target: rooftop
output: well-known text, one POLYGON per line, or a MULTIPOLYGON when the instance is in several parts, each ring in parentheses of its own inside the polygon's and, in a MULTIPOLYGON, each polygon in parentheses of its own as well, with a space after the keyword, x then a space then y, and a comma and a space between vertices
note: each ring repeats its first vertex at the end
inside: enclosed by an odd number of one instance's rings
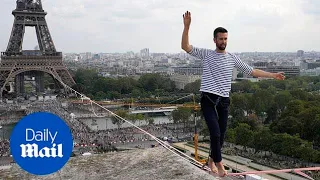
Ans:
POLYGON ((108 153, 96 155, 72 157, 66 165, 62 168, 60 172, 54 173, 47 176, 37 176, 31 175, 21 169, 15 164, 7 168, 0 168, 0 179, 29 179, 38 180, 47 179, 51 180, 64 179, 72 180, 73 179, 78 180, 87 179, 98 180, 107 179, 116 180, 137 179, 141 180, 158 179, 168 180, 174 179, 179 180, 197 179, 206 180, 213 179, 214 177, 178 157, 162 147, 156 147, 158 148, 144 149, 108 153))

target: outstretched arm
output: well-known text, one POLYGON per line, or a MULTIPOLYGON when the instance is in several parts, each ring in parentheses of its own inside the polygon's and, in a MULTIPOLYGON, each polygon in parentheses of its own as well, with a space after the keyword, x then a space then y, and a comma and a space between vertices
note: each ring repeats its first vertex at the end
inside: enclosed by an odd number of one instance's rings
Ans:
POLYGON ((192 49, 192 48, 190 44, 189 43, 189 29, 191 22, 191 14, 188 10, 183 16, 184 26, 183 34, 182 35, 181 48, 187 52, 188 54, 192 49))
POLYGON ((273 78, 279 80, 283 80, 285 79, 284 72, 272 73, 257 69, 253 69, 253 67, 252 67, 240 60, 241 59, 237 56, 234 56, 235 63, 235 67, 238 69, 239 69, 244 73, 248 75, 251 75, 255 77, 260 77, 273 78))
POLYGON ((284 72, 272 73, 257 69, 253 69, 252 73, 251 74, 252 76, 257 77, 262 77, 273 78, 279 80, 283 80, 285 79, 284 72))

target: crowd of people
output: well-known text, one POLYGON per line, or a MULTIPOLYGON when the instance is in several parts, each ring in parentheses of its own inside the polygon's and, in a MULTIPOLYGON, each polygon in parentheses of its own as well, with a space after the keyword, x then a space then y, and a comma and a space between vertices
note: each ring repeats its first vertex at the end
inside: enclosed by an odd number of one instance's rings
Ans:
POLYGON ((81 141, 85 143, 89 143, 88 138, 89 140, 89 136, 88 133, 90 130, 84 123, 72 117, 71 113, 56 100, 48 100, 44 102, 36 102, 32 104, 30 104, 26 111, 26 114, 29 114, 35 112, 43 111, 50 112, 58 116, 63 119, 70 128, 74 139, 76 141, 81 141))
MULTIPOLYGON (((143 141, 152 140, 152 137, 145 133, 134 127, 129 127, 127 128, 123 128, 106 130, 102 130, 98 131, 91 135, 93 136, 90 138, 99 143, 104 143, 100 141, 109 142, 112 144, 124 143, 128 142, 143 141)), ((140 126, 140 129, 141 128, 156 137, 172 137, 178 135, 183 136, 190 135, 190 131, 189 133, 178 132, 178 130, 172 130, 168 128, 167 124, 155 125, 151 124, 149 125, 140 126)))
POLYGON ((11 155, 10 154, 10 147, 9 140, 7 139, 2 139, 4 140, 0 140, 0 157, 7 156, 11 155))
MULTIPOLYGON (((123 146, 132 147, 142 147, 143 142, 155 140, 149 135, 134 127, 128 127, 126 128, 121 128, 104 130, 94 131, 87 132, 86 137, 90 143, 88 144, 84 141, 77 142, 77 146, 85 147, 93 151, 96 149, 89 148, 93 146, 99 148, 101 147, 109 149, 111 146, 116 147, 125 147, 123 146)), ((188 137, 191 139, 192 133, 188 132, 182 132, 181 126, 177 128, 171 129, 168 124, 164 124, 158 125, 151 124, 149 125, 140 126, 142 129, 149 133, 153 136, 158 138, 162 140, 183 137, 183 138, 188 137)), ((147 147, 149 146, 144 146, 147 147)))
MULTIPOLYGON (((98 148, 110 148, 111 146, 115 147, 121 145, 129 143, 135 143, 153 140, 152 137, 144 133, 138 129, 134 127, 120 128, 103 130, 95 131, 91 130, 87 125, 80 120, 73 116, 71 112, 67 108, 62 106, 60 102, 56 100, 45 100, 47 101, 29 103, 25 111, 27 115, 32 113, 41 111, 50 112, 57 115, 64 120, 70 128, 73 136, 74 142, 76 146, 86 147, 90 147, 94 152, 98 148)), ((172 137, 177 138, 182 137, 180 138, 190 137, 190 139, 194 132, 189 132, 185 133, 182 125, 164 124, 152 124, 139 127, 156 137, 163 139, 164 137, 168 138, 172 137)), ((9 144, 9 140, 4 140, 1 144, 1 149, 0 154, 4 156, 10 155, 9 144)))

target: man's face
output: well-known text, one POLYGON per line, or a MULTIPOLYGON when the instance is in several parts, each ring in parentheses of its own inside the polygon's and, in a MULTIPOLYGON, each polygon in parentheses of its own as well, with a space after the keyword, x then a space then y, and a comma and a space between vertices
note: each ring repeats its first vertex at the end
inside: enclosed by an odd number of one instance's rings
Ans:
POLYGON ((214 39, 215 44, 216 42, 216 47, 220 50, 225 50, 227 45, 228 33, 217 33, 216 39, 215 37, 214 39))

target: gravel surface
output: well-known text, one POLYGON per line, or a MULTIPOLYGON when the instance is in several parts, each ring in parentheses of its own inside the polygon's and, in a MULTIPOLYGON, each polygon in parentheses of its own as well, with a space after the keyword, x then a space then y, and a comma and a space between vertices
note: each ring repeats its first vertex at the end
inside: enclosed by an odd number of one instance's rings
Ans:
POLYGON ((0 179, 27 179, 38 180, 43 179, 56 180, 60 179, 67 180, 71 179, 78 180, 84 180, 86 179, 95 180, 147 180, 159 179, 191 180, 199 179, 204 180, 215 179, 214 177, 178 157, 162 147, 156 147, 158 148, 143 149, 119 152, 115 152, 96 155, 72 157, 66 165, 59 172, 51 174, 47 176, 36 176, 29 174, 21 169, 20 167, 15 164, 10 168, 0 168, 0 179))

